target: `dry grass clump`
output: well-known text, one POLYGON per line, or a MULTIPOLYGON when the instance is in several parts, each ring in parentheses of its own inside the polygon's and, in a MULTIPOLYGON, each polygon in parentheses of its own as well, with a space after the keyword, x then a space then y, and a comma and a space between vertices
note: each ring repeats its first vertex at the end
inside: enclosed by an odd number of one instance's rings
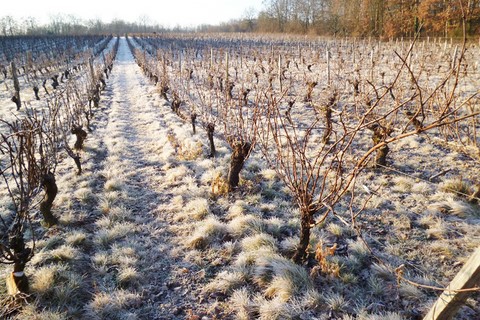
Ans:
POLYGON ((398 287, 398 291, 401 297, 406 300, 415 301, 417 302, 421 300, 424 295, 422 291, 417 287, 411 284, 403 282, 401 282, 398 287))
POLYGON ((108 226, 108 229, 104 229, 98 230, 95 234, 94 238, 94 242, 100 245, 105 246, 109 246, 113 242, 135 232, 137 228, 135 224, 128 222, 120 222, 118 223, 113 223, 108 226))
POLYGON ((339 312, 343 311, 348 307, 350 303, 342 294, 338 293, 329 293, 324 296, 324 300, 329 309, 333 311, 339 312))
POLYGON ((234 290, 229 300, 231 307, 235 311, 237 320, 248 320, 252 319, 253 315, 254 307, 251 301, 251 297, 247 288, 242 288, 240 289, 234 290))
POLYGON ((198 223, 193 233, 186 241, 186 246, 190 248, 197 249, 204 249, 211 244, 215 242, 224 240, 229 234, 229 229, 227 225, 223 223, 213 216, 211 216, 198 223))
POLYGON ((167 170, 165 177, 165 183, 172 184, 178 182, 179 182, 187 175, 189 171, 187 167, 183 165, 181 165, 167 170))
POLYGON ((203 198, 196 198, 187 203, 183 211, 180 215, 181 218, 189 218, 195 220, 201 220, 205 218, 210 212, 209 204, 207 199, 203 198))
POLYGON ((79 230, 76 230, 65 234, 65 242, 67 245, 74 246, 78 246, 84 243, 85 243, 86 237, 87 237, 85 233, 79 230))
POLYGON ((41 265, 45 264, 49 262, 59 262, 64 261, 62 262, 78 259, 80 255, 80 251, 70 245, 62 245, 56 249, 48 250, 44 249, 33 256, 31 261, 32 265, 41 265))
POLYGON ((447 230, 448 232, 447 226, 444 220, 439 218, 435 220, 435 223, 431 224, 427 230, 426 231, 426 235, 427 239, 436 239, 434 240, 444 239, 447 235, 447 230))
POLYGON ((109 214, 112 209, 119 201, 118 197, 111 196, 119 194, 116 192, 109 192, 103 197, 99 200, 98 208, 102 214, 109 214))
POLYGON ((62 213, 59 217, 60 225, 62 225, 66 226, 75 224, 75 222, 81 221, 85 218, 86 214, 83 212, 76 212, 72 210, 68 210, 68 211, 62 213))
POLYGON ((286 225, 285 221, 281 219, 278 217, 272 217, 267 220, 263 220, 264 226, 265 232, 266 232, 274 236, 279 238, 284 237, 284 234, 290 232, 289 227, 290 226, 286 225))
POLYGON ((117 191, 121 190, 124 186, 122 179, 118 179, 118 176, 117 178, 113 178, 106 181, 104 185, 104 189, 107 191, 111 192, 113 191, 117 191))
POLYGON ((385 280, 382 279, 374 275, 371 275, 367 280, 367 282, 368 290, 370 294, 376 297, 381 297, 385 296, 386 292, 386 285, 385 280))
POLYGON ((265 294, 270 297, 278 297, 281 301, 285 301, 291 298, 295 295, 300 294, 312 287, 312 282, 310 276, 304 268, 281 256, 272 254, 268 256, 259 256, 256 261, 253 272, 253 281, 263 288, 265 288, 265 294))
POLYGON ((394 185, 392 188, 393 191, 401 193, 410 193, 414 184, 412 181, 412 179, 407 177, 400 176, 398 177, 394 177, 393 180, 394 185))
POLYGON ((369 249, 363 240, 359 238, 355 241, 349 241, 348 244, 349 253, 350 253, 359 258, 363 260, 364 259, 368 258, 370 255, 370 251, 369 249))
POLYGON ((131 220, 133 219, 133 215, 131 211, 129 209, 122 205, 117 205, 119 206, 112 207, 110 212, 109 217, 112 222, 120 222, 124 221, 131 220))
POLYGON ((427 212, 427 213, 421 216, 419 220, 418 218, 418 224, 423 228, 428 228, 433 225, 434 225, 437 218, 436 215, 430 212, 427 212))
POLYGON ((67 261, 72 260, 78 257, 80 253, 79 250, 69 245, 63 245, 58 248, 50 251, 49 253, 52 259, 56 261, 67 261))
POLYGON ((36 245, 36 249, 39 250, 50 250, 55 248, 63 244, 64 242, 64 238, 59 235, 55 235, 48 238, 42 239, 37 241, 36 245))
POLYGON ((222 174, 223 173, 219 173, 212 179, 211 186, 211 194, 213 198, 217 197, 228 194, 228 183, 226 179, 222 174))
MULTIPOLYGON (((347 270, 354 272, 360 272, 362 268, 366 266, 369 261, 370 257, 370 251, 366 245, 360 238, 355 241, 348 241, 348 257, 345 261, 346 265, 348 266, 347 270)), ((345 275, 347 278, 343 279, 349 281, 348 277, 349 276, 345 275)))
POLYGON ((117 280, 119 284, 120 287, 124 288, 138 285, 140 280, 140 275, 136 268, 128 266, 126 267, 120 268, 120 269, 117 275, 117 280))
MULTIPOLYGON (((281 191, 275 182, 268 182, 262 186, 261 193, 262 196, 265 200, 272 201, 276 199, 280 199, 286 195, 281 191)), ((276 209, 276 205, 273 203, 263 203, 262 205, 261 203, 262 209, 262 211, 265 212, 273 211, 276 209)))
POLYGON ((236 271, 228 272, 230 271, 223 271, 216 275, 214 280, 209 283, 204 287, 203 291, 207 293, 220 292, 226 294, 233 290, 238 288, 244 284, 246 280, 246 276, 244 273, 236 271))
POLYGON ((275 239, 271 235, 264 233, 260 233, 243 239, 241 243, 242 249, 247 252, 251 252, 266 248, 267 250, 276 251, 277 247, 277 243, 275 239))
POLYGON ((73 203, 72 198, 70 194, 63 194, 59 193, 55 199, 55 202, 56 206, 61 207, 67 209, 72 209, 73 207, 73 203))
POLYGON ((65 267, 58 265, 50 265, 48 266, 42 267, 35 270, 32 281, 31 286, 32 291, 40 294, 46 296, 52 293, 55 283, 55 278, 59 272, 66 272, 65 267))
POLYGON ((106 273, 108 266, 110 262, 110 254, 106 251, 100 251, 102 252, 97 252, 93 257, 92 259, 93 265, 96 270, 102 274, 106 273))
POLYGON ((337 237, 341 237, 343 234, 345 230, 344 229, 342 226, 334 223, 329 223, 326 228, 326 230, 330 232, 333 235, 337 237))
POLYGON ((382 264, 373 263, 371 266, 371 271, 373 275, 387 281, 391 281, 395 280, 394 274, 392 273, 393 267, 382 264))
POLYGON ((432 190, 432 188, 427 182, 421 181, 413 184, 411 188, 411 192, 414 194, 418 194, 425 195, 431 192, 432 190))
POLYGON ((280 251, 286 255, 292 255, 295 251, 298 245, 299 241, 299 237, 297 236, 292 236, 294 237, 289 237, 284 239, 280 242, 279 247, 280 251))
POLYGON ((200 183, 203 185, 211 185, 214 180, 219 176, 221 176, 225 168, 226 171, 226 168, 215 166, 213 168, 211 163, 209 163, 207 169, 200 177, 200 183))
POLYGON ((250 235, 262 232, 264 229, 264 225, 263 220, 258 217, 249 214, 244 216, 237 216, 230 221, 228 225, 233 235, 237 237, 241 237, 246 235, 250 235))
POLYGON ((451 214, 457 216, 461 218, 465 218, 469 216, 480 217, 480 210, 475 206, 460 200, 457 200, 451 197, 446 197, 443 201, 435 203, 431 205, 431 211, 438 212, 446 214, 451 214))
POLYGON ((141 296, 135 293, 131 293, 121 289, 108 293, 104 292, 96 293, 93 299, 85 308, 86 313, 85 316, 94 319, 136 319, 135 312, 129 312, 129 310, 139 306, 142 301, 141 296))
POLYGON ((404 318, 401 314, 394 312, 385 312, 387 313, 383 313, 374 315, 368 315, 365 317, 361 319, 363 320, 404 320, 404 318))
POLYGON ((177 211, 181 212, 183 210, 184 206, 184 200, 182 196, 180 195, 175 195, 170 201, 168 205, 168 207, 170 210, 177 211))
POLYGON ((340 278, 344 284, 349 285, 353 285, 358 283, 359 279, 359 277, 353 273, 346 272, 342 272, 342 274, 340 274, 340 278))
POLYGON ((440 185, 439 189, 442 191, 456 194, 457 196, 464 197, 469 197, 472 193, 473 192, 472 187, 468 182, 464 180, 460 177, 454 177, 456 178, 448 179, 444 180, 440 185))
POLYGON ((429 251, 433 253, 438 257, 442 259, 449 258, 453 258, 453 252, 451 246, 449 246, 447 242, 441 241, 435 241, 430 243, 427 247, 429 251))
POLYGON ((275 298, 270 300, 258 297, 256 300, 258 306, 259 318, 257 319, 264 320, 269 320, 292 319, 293 315, 293 311, 288 304, 286 304, 283 300, 279 298, 275 298))
POLYGON ((65 312, 57 311, 41 310, 40 306, 33 304, 27 304, 22 308, 21 313, 17 315, 17 319, 28 320, 63 320, 69 318, 65 312))
POLYGON ((31 286, 32 292, 37 293, 37 297, 43 304, 50 305, 56 309, 63 309, 67 307, 73 311, 73 309, 80 309, 85 298, 85 285, 83 277, 74 272, 70 271, 65 265, 56 264, 37 269, 34 274, 31 286))
POLYGON ((139 253, 142 249, 132 241, 129 245, 123 245, 113 244, 111 248, 110 259, 111 263, 126 266, 133 266, 137 262, 139 253))
POLYGON ((82 188, 80 188, 74 192, 74 197, 79 201, 84 204, 93 203, 96 197, 90 188, 84 187, 82 188))
POLYGON ((246 209, 245 210, 246 204, 243 200, 237 200, 236 202, 231 205, 230 205, 228 209, 227 218, 232 219, 237 218, 235 217, 240 217, 244 216, 246 209))
POLYGON ((298 289, 293 281, 295 280, 290 277, 286 276, 282 276, 278 277, 274 277, 267 288, 266 288, 264 293, 266 298, 270 299, 273 298, 277 298, 285 302, 289 300, 290 298, 294 297, 298 289))
POLYGON ((177 150, 177 155, 179 160, 190 161, 195 160, 201 157, 203 153, 203 147, 201 142, 199 141, 184 140, 183 142, 179 144, 179 148, 177 150))
POLYGON ((268 181, 274 181, 277 176, 277 174, 275 170, 266 168, 268 169, 262 169, 260 173, 263 178, 268 181))
POLYGON ((245 273, 250 274, 253 272, 253 269, 256 261, 259 256, 263 255, 267 256, 268 255, 272 255, 276 254, 272 251, 266 248, 262 248, 262 249, 255 252, 249 252, 243 251, 238 254, 234 262, 233 261, 233 266, 238 270, 243 270, 245 273))
POLYGON ((114 224, 114 219, 113 219, 110 215, 102 217, 100 219, 96 220, 95 225, 100 229, 104 229, 111 228, 114 224))

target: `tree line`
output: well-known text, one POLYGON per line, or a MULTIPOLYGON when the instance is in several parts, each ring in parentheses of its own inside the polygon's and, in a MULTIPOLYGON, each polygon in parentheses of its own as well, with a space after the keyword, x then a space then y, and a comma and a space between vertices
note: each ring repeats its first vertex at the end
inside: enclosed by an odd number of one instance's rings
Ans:
POLYGON ((467 33, 472 35, 478 32, 480 24, 480 1, 476 0, 337 0, 266 0, 264 3, 265 9, 259 13, 256 26, 258 31, 304 33, 310 33, 326 35, 391 37, 412 36, 420 30, 426 35, 450 37, 462 34, 462 17, 465 17, 467 33))
POLYGON ((119 19, 115 19, 110 22, 105 22, 99 19, 83 20, 74 15, 63 15, 59 14, 50 16, 48 23, 43 24, 39 23, 37 19, 33 17, 29 17, 16 19, 11 16, 6 16, 0 17, 0 36, 12 36, 25 35, 29 36, 46 35, 74 35, 97 34, 113 34, 136 33, 146 33, 161 32, 166 30, 161 25, 154 23, 146 16, 141 17, 135 22, 129 22, 119 19))
POLYGON ((161 25, 153 22, 147 17, 141 17, 135 22, 127 22, 117 19, 107 23, 97 19, 84 21, 72 15, 57 15, 50 17, 50 22, 43 25, 38 24, 35 18, 26 18, 19 21, 7 16, 0 18, 0 34, 4 36, 17 35, 56 34, 54 35, 100 33, 146 33, 172 31, 231 32, 255 32, 309 34, 331 36, 378 37, 387 39, 394 37, 411 37, 419 31, 425 36, 448 37, 455 37, 463 34, 463 20, 468 35, 476 35, 480 30, 480 0, 317 0, 263 0, 263 9, 257 12, 252 8, 246 9, 242 17, 216 25, 201 25, 194 28, 186 28, 178 27, 168 30, 161 25))

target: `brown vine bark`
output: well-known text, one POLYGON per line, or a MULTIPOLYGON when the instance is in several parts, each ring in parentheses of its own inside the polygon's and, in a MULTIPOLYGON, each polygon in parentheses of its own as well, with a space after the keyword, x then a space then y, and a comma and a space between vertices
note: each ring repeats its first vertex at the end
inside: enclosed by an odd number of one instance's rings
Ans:
POLYGON ((8 293, 11 295, 14 295, 18 293, 27 293, 29 290, 29 282, 24 272, 25 267, 26 263, 30 260, 32 251, 31 248, 26 248, 23 233, 21 229, 21 225, 18 221, 13 227, 10 233, 9 238, 9 247, 13 253, 12 262, 13 260, 14 269, 12 273, 8 275, 6 281, 8 293))
POLYGON ((84 146, 83 145, 85 140, 87 136, 87 132, 83 130, 84 129, 80 126, 73 125, 71 131, 71 133, 76 135, 76 141, 74 145, 74 149, 78 150, 82 150, 84 146))
POLYGON ((74 161, 76 165, 78 172, 77 170, 77 175, 81 175, 82 171, 81 163, 79 154, 78 153, 74 153, 72 149, 71 149, 66 143, 64 147, 67 153, 74 161))
POLYGON ((230 165, 228 176, 228 192, 235 190, 238 186, 240 178, 239 177, 240 172, 242 169, 245 161, 249 153, 251 148, 251 144, 247 142, 238 142, 233 145, 233 151, 231 156, 230 165))
POLYGON ((36 100, 40 100, 40 98, 38 94, 39 94, 39 90, 38 86, 34 86, 33 89, 35 96, 36 100))
POLYGON ((51 209, 53 205, 53 202, 58 192, 58 187, 57 187, 54 174, 49 171, 43 178, 42 185, 45 191, 46 195, 45 199, 40 203, 40 210, 43 216, 44 220, 44 224, 48 227, 50 227, 58 223, 58 219, 52 214, 51 209))
MULTIPOLYGON (((374 146, 380 144, 385 141, 392 132, 391 128, 385 128, 378 124, 373 124, 369 129, 373 131, 372 139, 374 146)), ((385 143, 379 147, 376 151, 375 160, 375 166, 386 166, 386 160, 389 150, 388 144, 385 143)))
POLYGON ((306 260, 307 254, 307 250, 309 245, 311 230, 311 225, 313 218, 314 212, 306 209, 301 211, 301 219, 300 238, 299 243, 293 256, 292 259, 295 263, 300 264, 306 260))
POLYGON ((312 96, 314 88, 316 87, 318 83, 315 81, 311 82, 307 82, 307 91, 306 95, 304 99, 304 102, 312 102, 312 96))
POLYGON ((193 113, 190 115, 193 132, 193 135, 197 134, 196 133, 196 122, 197 114, 195 113, 193 113))
POLYGON ((216 151, 214 141, 214 137, 215 125, 212 123, 208 123, 206 127, 208 140, 209 140, 210 150, 210 152, 209 157, 211 158, 215 157, 216 153, 216 151))

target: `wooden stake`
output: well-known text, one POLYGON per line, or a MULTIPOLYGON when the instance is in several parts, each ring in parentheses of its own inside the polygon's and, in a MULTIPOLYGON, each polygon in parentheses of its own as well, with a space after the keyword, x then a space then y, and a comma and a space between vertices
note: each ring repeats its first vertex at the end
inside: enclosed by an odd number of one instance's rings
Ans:
POLYGON ((229 58, 228 51, 226 51, 226 58, 225 56, 226 62, 226 83, 225 81, 226 86, 228 86, 229 80, 229 58))
POLYGON ((449 320, 453 318, 460 307, 463 306, 466 299, 471 292, 459 292, 455 290, 463 290, 472 288, 480 284, 480 246, 476 250, 451 282, 447 288, 441 295, 429 312, 424 318, 424 320, 449 320))
POLYGON ((371 58, 370 56, 371 63, 370 78, 373 84, 374 66, 374 49, 372 49, 371 54, 371 58))
POLYGON ((213 64, 213 48, 211 48, 210 51, 210 69, 212 68, 213 64))
POLYGON ((280 89, 281 93, 283 91, 282 88, 282 77, 281 60, 281 54, 279 55, 278 64, 278 75, 279 79, 280 89))
POLYGON ((451 68, 453 69, 455 68, 455 64, 457 56, 458 50, 458 44, 455 48, 453 57, 451 63, 451 68))
POLYGON ((330 72, 330 53, 328 49, 327 49, 326 53, 327 67, 327 84, 329 87, 331 83, 330 72))
POLYGON ((95 74, 93 63, 93 57, 91 57, 88 62, 89 62, 89 66, 91 79, 91 83, 92 89, 94 88, 95 74))

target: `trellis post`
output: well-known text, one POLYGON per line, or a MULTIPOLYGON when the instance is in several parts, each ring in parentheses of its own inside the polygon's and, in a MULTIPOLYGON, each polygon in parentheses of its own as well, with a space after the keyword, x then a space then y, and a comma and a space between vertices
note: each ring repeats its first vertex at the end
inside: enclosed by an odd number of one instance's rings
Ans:
POLYGON ((449 320, 453 318, 460 307, 464 305, 466 299, 471 292, 467 290, 475 287, 480 284, 480 247, 478 247, 448 286, 444 292, 440 296, 428 313, 424 318, 424 320, 449 320))

